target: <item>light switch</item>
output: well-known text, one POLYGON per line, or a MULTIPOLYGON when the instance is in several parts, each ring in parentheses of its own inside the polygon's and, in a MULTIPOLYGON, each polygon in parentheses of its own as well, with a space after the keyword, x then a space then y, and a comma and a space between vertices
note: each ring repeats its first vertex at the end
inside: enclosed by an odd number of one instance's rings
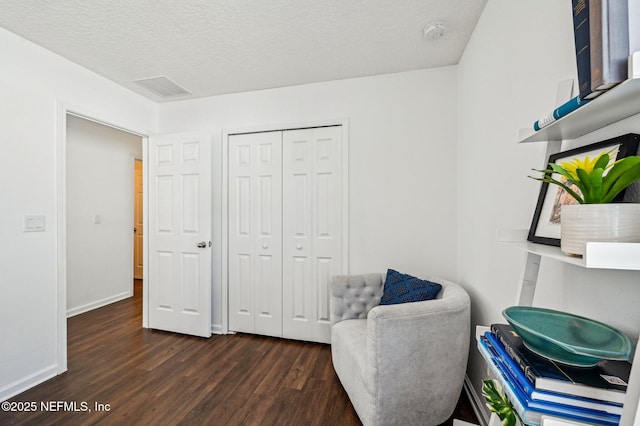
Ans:
POLYGON ((98 214, 96 214, 94 220, 94 224, 101 224, 102 222, 102 215, 98 214))
POLYGON ((43 215, 24 215, 24 232, 44 232, 46 229, 46 217, 43 215))

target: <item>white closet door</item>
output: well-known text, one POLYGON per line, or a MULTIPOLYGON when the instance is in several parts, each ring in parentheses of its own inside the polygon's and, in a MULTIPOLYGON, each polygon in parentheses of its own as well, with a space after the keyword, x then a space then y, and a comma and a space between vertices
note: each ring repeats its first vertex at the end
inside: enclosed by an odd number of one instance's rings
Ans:
POLYGON ((287 131, 283 132, 283 337, 326 342, 330 341, 329 283, 331 276, 342 272, 341 234, 342 194, 341 126, 287 131))
POLYGON ((228 194, 229 224, 228 230, 229 236, 229 330, 276 336, 282 336, 282 150, 281 131, 229 136, 229 190, 228 194))

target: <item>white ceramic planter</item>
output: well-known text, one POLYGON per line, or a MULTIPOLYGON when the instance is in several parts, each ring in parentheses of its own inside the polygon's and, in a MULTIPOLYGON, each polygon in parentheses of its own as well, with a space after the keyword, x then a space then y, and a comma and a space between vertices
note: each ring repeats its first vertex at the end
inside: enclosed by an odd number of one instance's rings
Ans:
POLYGON ((585 252, 586 242, 640 242, 640 204, 634 203, 613 203, 611 204, 585 204, 563 205, 561 212, 561 249, 563 253, 570 255, 583 256, 585 252))

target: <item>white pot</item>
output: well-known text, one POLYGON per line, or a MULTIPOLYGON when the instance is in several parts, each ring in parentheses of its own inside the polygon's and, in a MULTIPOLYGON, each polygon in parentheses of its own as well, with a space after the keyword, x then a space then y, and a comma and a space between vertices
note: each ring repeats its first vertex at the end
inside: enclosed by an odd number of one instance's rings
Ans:
POLYGON ((585 252, 586 242, 640 242, 640 204, 634 203, 614 203, 610 204, 585 204, 563 205, 561 209, 561 249, 565 254, 583 256, 585 252))

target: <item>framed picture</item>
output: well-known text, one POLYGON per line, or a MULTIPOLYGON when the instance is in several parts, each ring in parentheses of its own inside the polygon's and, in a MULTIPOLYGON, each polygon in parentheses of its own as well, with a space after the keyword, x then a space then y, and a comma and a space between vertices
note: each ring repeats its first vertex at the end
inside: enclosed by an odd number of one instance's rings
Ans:
MULTIPOLYGON (((562 205, 576 203, 575 199, 559 186, 543 182, 541 188, 532 222, 527 239, 533 242, 556 246, 560 246, 560 229, 561 223, 560 210, 562 205)), ((551 155, 547 163, 556 163, 569 162, 575 159, 582 159, 588 156, 593 159, 602 153, 612 151, 610 154, 612 162, 628 156, 637 154, 640 135, 634 134, 629 134, 551 155)), ((624 196, 623 190, 614 201, 621 201, 624 196)), ((555 173, 551 176, 557 180, 563 179, 560 175, 555 173)))

